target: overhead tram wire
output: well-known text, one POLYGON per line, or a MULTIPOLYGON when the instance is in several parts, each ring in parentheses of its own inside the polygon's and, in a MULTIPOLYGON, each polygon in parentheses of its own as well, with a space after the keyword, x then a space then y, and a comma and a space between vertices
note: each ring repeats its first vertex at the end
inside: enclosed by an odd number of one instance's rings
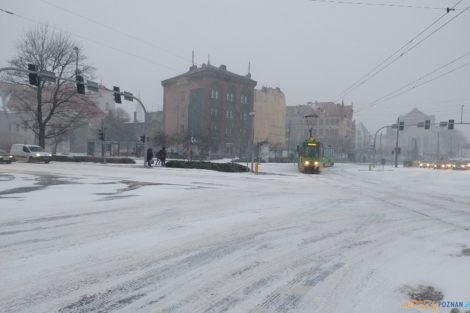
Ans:
POLYGON ((427 77, 432 75, 464 58, 469 55, 470 55, 470 52, 468 52, 464 54, 441 66, 427 73, 411 82, 406 84, 399 88, 389 93, 388 94, 377 99, 372 102, 371 105, 376 104, 374 103, 379 103, 391 96, 412 85, 427 77))
POLYGON ((434 7, 422 6, 406 5, 402 4, 386 3, 382 3, 360 2, 344 1, 324 0, 311 0, 309 1, 316 2, 324 3, 339 4, 349 4, 356 5, 373 6, 377 6, 394 7, 401 8, 422 9, 442 10, 446 10, 449 8, 441 7, 434 7))
POLYGON ((154 43, 128 33, 122 31, 112 26, 110 26, 90 18, 86 16, 76 12, 70 10, 50 2, 46 0, 39 0, 43 3, 68 13, 88 21, 94 24, 108 29, 112 31, 120 34, 136 41, 152 47, 165 52, 165 53, 174 57, 182 60, 186 62, 190 62, 191 60, 180 55, 163 47, 154 44, 154 43))
POLYGON ((357 110, 356 109, 356 113, 359 113, 367 109, 369 109, 383 102, 390 100, 415 89, 427 84, 438 79, 448 75, 459 70, 461 70, 468 66, 470 66, 470 62, 467 62, 458 67, 443 73, 435 77, 418 84, 414 85, 412 84, 414 84, 422 79, 422 78, 416 80, 408 84, 407 89, 403 90, 406 87, 404 87, 398 89, 403 91, 386 96, 380 98, 357 110))
MULTIPOLYGON (((357 80, 351 85, 336 96, 332 101, 336 102, 343 98, 357 88, 381 72, 394 63, 400 58, 420 44, 446 25, 451 21, 462 14, 470 8, 469 6, 463 10, 457 15, 453 18, 435 30, 429 35, 415 45, 411 48, 401 53, 405 48, 411 44, 418 38, 444 18, 449 13, 447 12, 440 16, 434 21, 411 39, 406 43, 399 48, 373 68, 366 74, 361 77, 357 80), (394 58, 398 53, 398 57, 394 58), (387 65, 386 63, 390 60, 391 60, 387 65), (395 58, 392 60, 390 59, 395 58)), ((452 10, 462 2, 464 0, 459 0, 452 8, 452 10)))
MULTIPOLYGON (((426 37, 411 48, 402 53, 397 57, 383 67, 377 71, 376 70, 386 63, 405 48, 409 45, 416 39, 428 30, 437 23, 444 17, 448 14, 446 12, 442 15, 422 31, 413 37, 412 39, 402 46, 376 66, 365 75, 363 76, 336 97, 335 96, 334 101, 337 101, 341 99, 345 96, 350 93, 381 72, 391 65, 405 54, 414 48, 440 29, 449 23, 443 25, 428 36, 426 37)), ((460 0, 452 7, 454 8, 464 0, 460 0)), ((467 8, 464 11, 460 12, 457 16, 463 13, 467 8)))
POLYGON ((96 44, 101 45, 107 48, 133 57, 160 67, 164 67, 172 71, 178 72, 178 70, 172 67, 156 62, 149 58, 144 57, 110 45, 106 44, 101 41, 96 40, 68 31, 52 25, 41 22, 37 20, 26 17, 18 14, 11 11, 5 10, 0 8, 0 11, 5 13, 27 21, 32 23, 41 25, 48 26, 57 30, 65 32, 82 39, 96 44))

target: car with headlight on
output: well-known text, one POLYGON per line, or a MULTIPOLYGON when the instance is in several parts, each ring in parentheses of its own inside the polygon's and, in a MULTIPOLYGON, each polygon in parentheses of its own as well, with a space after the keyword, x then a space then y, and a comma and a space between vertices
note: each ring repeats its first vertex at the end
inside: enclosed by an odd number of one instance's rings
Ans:
POLYGON ((470 170, 470 160, 460 160, 458 161, 454 161, 452 165, 452 169, 457 170, 470 170))
POLYGON ((452 167, 452 163, 450 162, 437 162, 433 164, 433 168, 436 169, 451 169, 452 167))
POLYGON ((13 156, 5 151, 0 149, 0 163, 5 163, 9 164, 14 160, 13 156))
POLYGON ((13 144, 11 147, 10 154, 17 160, 23 160, 27 162, 42 162, 49 163, 52 158, 52 154, 45 152, 43 148, 37 145, 19 144, 13 144))
POLYGON ((429 161, 420 161, 418 165, 421 168, 431 168, 435 167, 432 165, 434 165, 433 162, 429 161))

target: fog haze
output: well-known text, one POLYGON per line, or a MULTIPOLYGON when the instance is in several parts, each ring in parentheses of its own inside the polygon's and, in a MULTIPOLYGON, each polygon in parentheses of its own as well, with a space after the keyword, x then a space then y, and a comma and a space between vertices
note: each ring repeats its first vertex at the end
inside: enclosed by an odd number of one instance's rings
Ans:
MULTIPOLYGON (((15 53, 15 46, 26 30, 40 23, 46 23, 57 29, 69 32, 89 58, 89 62, 97 68, 96 79, 109 87, 115 85, 140 96, 150 110, 162 109, 163 93, 161 81, 187 71, 191 63, 191 51, 195 50, 195 63, 200 64, 210 62, 214 65, 226 64, 229 71, 246 75, 250 62, 252 78, 258 81, 258 86, 280 87, 285 94, 288 105, 304 104, 309 101, 331 101, 358 79, 442 15, 445 10, 345 4, 298 0, 286 1, 272 0, 130 1, 64 1, 50 0, 28 1, 2 0, 0 9, 15 12, 16 16, 0 12, 1 49, 0 54, 1 66, 5 66, 15 53)), ((379 127, 392 122, 415 107, 428 114, 435 114, 438 120, 460 119, 461 105, 464 105, 464 121, 470 121, 470 66, 450 74, 391 100, 371 106, 373 101, 470 51, 470 10, 468 10, 382 72, 343 98, 346 104, 354 103, 356 121, 363 122, 372 133, 379 127)), ((459 1, 433 1, 369 0, 370 3, 401 4, 432 7, 451 7, 459 1)), ((470 5, 470 1, 464 0, 445 19, 449 19, 470 5)), ((470 62, 469 54, 454 67, 470 62)), ((470 127, 458 127, 469 136, 470 127)))

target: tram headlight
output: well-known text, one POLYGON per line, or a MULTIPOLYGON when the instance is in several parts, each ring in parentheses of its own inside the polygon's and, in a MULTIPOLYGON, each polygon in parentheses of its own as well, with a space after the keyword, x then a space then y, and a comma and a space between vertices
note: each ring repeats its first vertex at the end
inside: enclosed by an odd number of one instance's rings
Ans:
POLYGON ((305 161, 304 164, 304 166, 306 166, 310 165, 310 162, 309 161, 305 161))
POLYGON ((314 164, 315 166, 319 166, 319 162, 317 161, 315 161, 314 164))

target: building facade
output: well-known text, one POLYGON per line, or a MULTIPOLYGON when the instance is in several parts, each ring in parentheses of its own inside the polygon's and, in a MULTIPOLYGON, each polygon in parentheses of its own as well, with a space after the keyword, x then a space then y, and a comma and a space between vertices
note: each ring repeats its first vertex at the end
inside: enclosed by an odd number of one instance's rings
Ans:
POLYGON ((254 107, 254 141, 257 146, 263 145, 263 156, 259 156, 265 161, 280 158, 285 145, 285 130, 286 108, 286 102, 284 93, 278 88, 270 88, 264 87, 259 90, 255 90, 254 107))
POLYGON ((286 112, 286 144, 288 152, 291 157, 295 155, 297 145, 308 137, 310 129, 313 135, 328 148, 332 150, 332 153, 337 160, 354 159, 355 135, 355 123, 353 119, 353 105, 336 104, 332 102, 310 102, 305 105, 292 106, 288 106, 286 112))
POLYGON ((200 67, 192 66, 189 71, 181 75, 162 81, 164 89, 163 112, 163 128, 170 151, 174 149, 185 154, 191 151, 205 157, 211 155, 245 158, 252 140, 253 122, 250 114, 253 110, 254 90, 257 82, 251 79, 251 75, 242 76, 228 71, 224 64, 218 67, 204 64, 200 67))
POLYGON ((355 131, 356 131, 355 140, 355 150, 356 160, 364 162, 370 160, 373 151, 373 147, 371 146, 373 139, 370 133, 363 123, 359 122, 361 123, 356 124, 355 131))
MULTIPOLYGON (((450 130, 445 127, 440 127, 434 115, 428 115, 415 108, 406 114, 399 116, 400 121, 404 121, 405 127, 398 135, 398 147, 400 148, 399 161, 412 160, 427 160, 431 161, 444 160, 461 157, 463 151, 466 143, 464 135, 457 129, 450 130), (430 129, 427 130, 422 127, 417 127, 418 123, 424 122, 426 120, 430 120, 430 129)), ((394 159, 393 151, 396 144, 397 130, 390 127, 386 131, 382 144, 378 138, 377 150, 379 155, 390 160, 394 159)))

